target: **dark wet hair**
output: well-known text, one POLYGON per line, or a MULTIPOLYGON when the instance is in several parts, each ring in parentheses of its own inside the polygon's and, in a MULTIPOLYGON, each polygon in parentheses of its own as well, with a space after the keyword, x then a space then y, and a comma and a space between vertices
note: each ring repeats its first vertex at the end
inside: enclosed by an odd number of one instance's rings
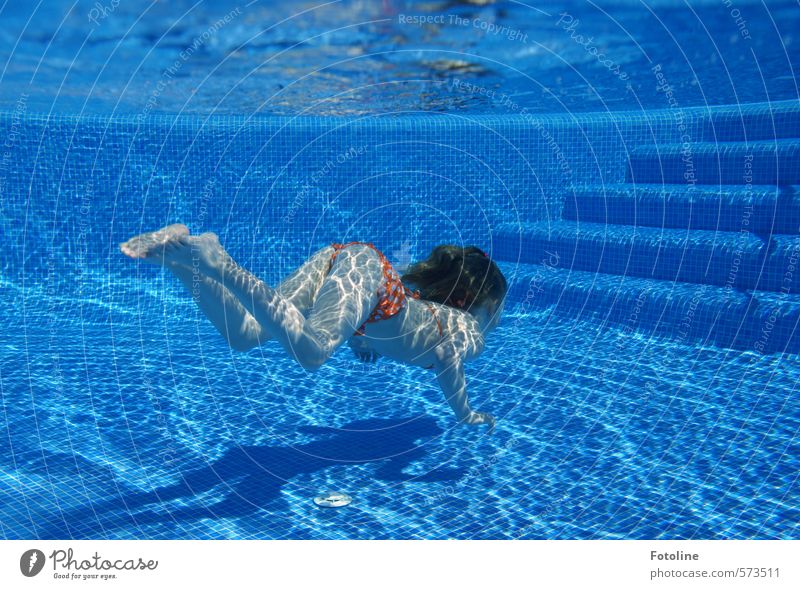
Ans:
POLYGON ((410 266, 401 278, 403 282, 419 289, 421 298, 468 311, 490 300, 496 303, 503 299, 507 290, 507 282, 497 265, 480 249, 474 246, 462 247, 451 245, 440 245, 433 249, 428 258, 410 266))

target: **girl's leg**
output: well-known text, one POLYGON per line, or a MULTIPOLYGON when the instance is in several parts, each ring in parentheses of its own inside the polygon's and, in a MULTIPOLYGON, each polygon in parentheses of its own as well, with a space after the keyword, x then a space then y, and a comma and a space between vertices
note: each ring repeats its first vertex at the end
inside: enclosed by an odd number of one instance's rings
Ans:
MULTIPOLYGON (((201 271, 182 264, 168 262, 164 265, 176 275, 188 290, 199 307, 232 348, 238 351, 245 351, 261 345, 271 338, 269 332, 255 319, 226 287, 205 275, 201 271)), ((280 283, 276 290, 290 301, 305 315, 310 309, 330 264, 333 250, 330 246, 319 250, 307 261, 280 283)))
MULTIPOLYGON (((234 295, 245 309, 307 370, 316 370, 368 318, 377 301, 377 291, 383 280, 382 264, 375 251, 366 246, 351 246, 339 253, 333 266, 325 276, 321 286, 315 295, 307 318, 290 299, 260 280, 233 260, 219 243, 215 234, 206 234, 188 238, 201 270, 207 276, 220 282, 234 295)), ((177 262, 189 252, 184 249, 171 254, 177 262)))
POLYGON ((283 296, 306 316, 313 305, 319 290, 329 270, 333 255, 335 251, 332 246, 326 246, 317 251, 306 261, 276 287, 277 292, 283 296))
MULTIPOLYGON (((191 264, 181 263, 171 260, 171 254, 179 248, 189 247, 189 230, 183 225, 175 224, 156 231, 137 236, 120 245, 122 250, 128 256, 163 265, 175 274, 188 290, 199 307, 232 348, 238 351, 245 351, 262 344, 269 339, 270 335, 227 288, 202 273, 193 260, 191 264)), ((305 314, 309 311, 330 264, 333 248, 327 247, 316 252, 311 258, 288 277, 276 289, 305 314)))
POLYGON ((239 351, 245 351, 260 345, 269 339, 268 333, 262 328, 258 322, 223 285, 200 273, 194 273, 191 268, 180 264, 166 264, 165 266, 183 283, 200 309, 233 349, 239 351))

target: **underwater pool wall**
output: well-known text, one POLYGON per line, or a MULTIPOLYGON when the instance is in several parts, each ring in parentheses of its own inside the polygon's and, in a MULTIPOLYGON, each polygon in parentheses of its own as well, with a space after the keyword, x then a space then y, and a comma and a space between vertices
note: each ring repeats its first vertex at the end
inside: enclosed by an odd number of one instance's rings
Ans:
MULTIPOLYGON (((443 114, 349 118, 289 117, 171 116, 136 117, 46 116, 19 110, 0 114, 0 132, 5 139, 0 170, 0 223, 7 246, 3 267, 4 284, 24 284, 27 300, 45 281, 53 293, 66 294, 79 287, 83 297, 104 299, 104 274, 135 275, 133 265, 125 264, 116 244, 135 234, 175 222, 185 222, 193 232, 216 231, 234 258, 274 283, 316 249, 333 241, 371 240, 397 263, 420 257, 437 243, 478 243, 504 264, 514 285, 512 299, 524 300, 536 268, 558 248, 559 269, 685 282, 705 283, 724 286, 732 253, 718 263, 713 243, 711 278, 686 256, 653 272, 648 255, 633 264, 623 235, 619 251, 613 253, 614 233, 627 226, 668 227, 671 211, 680 225, 688 214, 667 201, 695 202, 695 188, 712 193, 711 201, 688 211, 689 218, 705 218, 704 231, 732 231, 725 219, 743 217, 732 190, 754 140, 765 154, 750 185, 792 186, 798 172, 797 139, 800 135, 800 102, 793 101, 763 105, 549 116, 459 116, 443 114), (668 186, 653 196, 658 206, 638 198, 626 203, 625 194, 660 184, 668 186), (770 141, 787 152, 771 174, 770 141), (588 241, 576 233, 585 220, 592 235, 588 241), (728 162, 718 154, 732 149, 736 158, 728 162)), ((789 218, 797 211, 792 198, 782 198, 787 211, 760 209, 762 219, 789 218)), ((763 282, 734 285, 741 289, 763 287, 763 282)), ((782 268, 770 269, 773 282, 782 268)), ((673 247, 688 252, 685 242, 673 247)))

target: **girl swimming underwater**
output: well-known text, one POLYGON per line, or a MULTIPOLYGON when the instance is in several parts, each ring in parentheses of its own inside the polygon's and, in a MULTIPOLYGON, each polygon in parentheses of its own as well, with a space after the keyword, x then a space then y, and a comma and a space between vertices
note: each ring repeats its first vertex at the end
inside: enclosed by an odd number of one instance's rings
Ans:
POLYGON ((191 236, 187 227, 177 223, 154 232, 141 234, 120 245, 122 252, 129 257, 161 265, 173 272, 192 293, 195 302, 234 350, 246 351, 274 338, 305 370, 316 371, 346 340, 360 359, 371 362, 380 356, 435 370, 436 378, 459 421, 471 424, 488 424, 492 429, 496 420, 489 414, 471 410, 465 384, 464 364, 483 352, 485 335, 498 325, 508 284, 496 264, 476 247, 437 246, 426 260, 411 266, 401 279, 420 289, 412 294, 382 254, 370 244, 358 242, 330 245, 319 250, 274 289, 237 264, 221 245, 215 233, 191 236))

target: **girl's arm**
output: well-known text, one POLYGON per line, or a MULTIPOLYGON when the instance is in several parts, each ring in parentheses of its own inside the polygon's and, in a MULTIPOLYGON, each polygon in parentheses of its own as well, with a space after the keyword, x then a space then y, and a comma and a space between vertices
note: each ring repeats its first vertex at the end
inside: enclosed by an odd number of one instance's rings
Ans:
POLYGON ((469 424, 489 424, 491 433, 495 424, 495 418, 487 413, 473 411, 470 407, 466 387, 464 368, 464 361, 481 353, 483 346, 483 339, 479 332, 472 337, 467 333, 461 331, 457 337, 449 338, 436 347, 434 366, 438 383, 442 389, 446 399, 459 420, 469 424))

